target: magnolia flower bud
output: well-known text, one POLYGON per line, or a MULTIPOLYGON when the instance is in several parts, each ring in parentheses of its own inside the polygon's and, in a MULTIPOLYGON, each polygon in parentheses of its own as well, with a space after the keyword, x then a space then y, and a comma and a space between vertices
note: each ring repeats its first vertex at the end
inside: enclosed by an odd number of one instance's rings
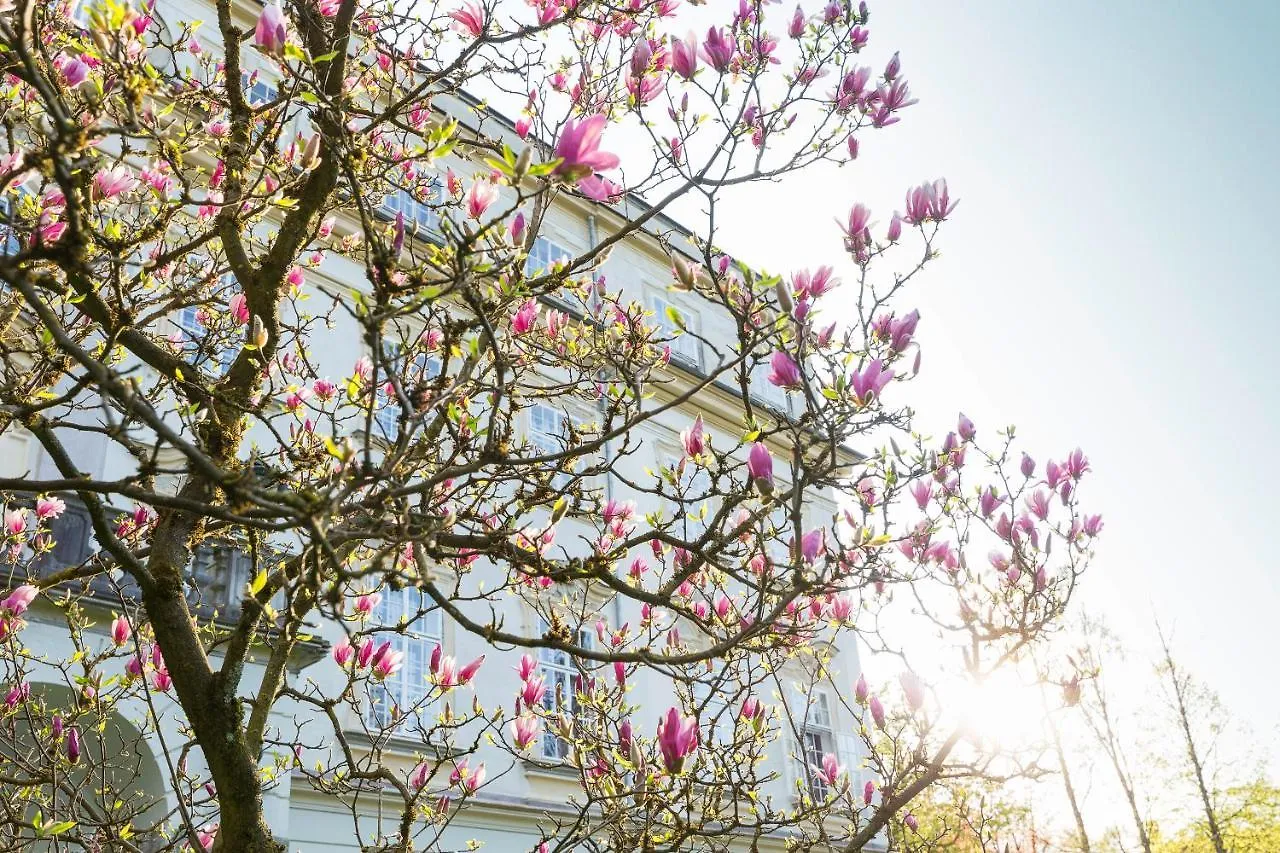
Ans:
POLYGON ((78 763, 82 750, 80 736, 77 728, 72 727, 67 730, 66 748, 65 746, 67 760, 72 764, 78 763))
POLYGON ((532 156, 532 147, 526 146, 521 152, 517 158, 514 171, 517 179, 524 177, 527 173, 531 164, 532 156))
POLYGON ((254 315, 252 319, 251 332, 251 341, 256 348, 261 349, 265 347, 268 341, 268 335, 263 322, 260 316, 254 315))

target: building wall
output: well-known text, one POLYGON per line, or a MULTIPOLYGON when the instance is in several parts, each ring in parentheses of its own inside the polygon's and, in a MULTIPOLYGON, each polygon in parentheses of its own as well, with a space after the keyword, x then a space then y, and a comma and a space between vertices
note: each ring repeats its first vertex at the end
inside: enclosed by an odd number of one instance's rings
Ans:
MULTIPOLYGON (((449 832, 453 838, 478 837, 490 851, 527 850, 538 840, 536 817, 541 811, 563 805, 578 787, 570 778, 519 766, 484 789, 477 805, 449 832)), ((609 285, 647 303, 656 297, 676 304, 708 340, 719 342, 733 341, 736 335, 729 318, 695 297, 667 292, 671 263, 652 239, 637 238, 616 247, 601 271, 609 285)), ((295 851, 356 851, 349 817, 336 802, 306 790, 305 782, 285 779, 272 795, 269 809, 274 827, 295 851)), ((637 480, 671 460, 666 455, 679 447, 679 434, 701 412, 711 431, 730 439, 740 430, 724 400, 709 390, 705 397, 659 417, 638 431, 643 441, 637 454, 619 462, 619 472, 637 480)), ((485 653, 488 658, 473 692, 484 707, 510 707, 518 682, 512 670, 523 651, 501 652, 444 620, 444 649, 463 663, 485 653)), ((311 342, 322 372, 336 380, 351 373, 353 363, 368 352, 352 319, 339 310, 334 328, 311 342)), ((573 253, 589 248, 592 229, 609 228, 611 213, 584 209, 577 201, 561 203, 549 213, 542 233, 573 253)), ((363 269, 331 253, 319 269, 307 272, 316 314, 326 298, 342 299, 349 288, 364 286, 363 269)), ((31 471, 38 477, 57 476, 43 451, 16 428, 0 437, 0 475, 31 471)), ((630 688, 641 707, 635 718, 638 729, 651 736, 661 713, 674 702, 674 685, 647 671, 630 688)), ((96 477, 113 478, 131 471, 131 460, 115 447, 82 440, 71 448, 80 468, 96 477)), ((856 724, 832 698, 833 729, 843 761, 853 770, 860 761, 855 738, 856 724)), ((792 746, 785 739, 775 744, 770 766, 780 772, 772 794, 788 798, 796 771, 785 754, 792 746)), ((344 677, 327 656, 296 676, 336 693, 344 677)), ((57 655, 67 644, 52 621, 44 620, 25 638, 35 648, 57 655)), ((836 653, 832 667, 835 683, 851 687, 859 672, 856 649, 851 645, 836 653)), ((513 596, 499 603, 508 625, 529 632, 537 630, 532 612, 513 596)), ((837 510, 835 496, 816 494, 807 509, 810 524, 828 523, 837 510)), ((176 17, 214 19, 212 7, 183 0, 161 0, 176 17)), ((637 604, 609 604, 611 625, 640 622, 637 604)), ((282 727, 311 712, 283 701, 274 716, 282 727)), ((690 347, 695 366, 706 370, 715 364, 711 347, 690 347)), ((481 169, 455 158, 441 164, 468 179, 481 169)), ((486 748, 479 757, 491 763, 491 776, 506 766, 498 751, 486 748)), ((360 808, 363 827, 376 827, 376 802, 360 808)), ((343 634, 339 625, 322 624, 320 637, 331 642, 343 634)), ((612 497, 633 498, 618 479, 606 484, 612 497)), ((406 768, 415 761, 411 744, 406 743, 398 748, 406 768)), ((574 521, 563 523, 560 541, 574 538, 574 521)), ((674 366, 670 375, 681 384, 692 377, 674 366)), ((207 27, 200 35, 208 47, 214 31, 207 27)), ((258 427, 250 437, 265 440, 267 433, 258 427)), ((476 580, 485 580, 485 570, 478 570, 476 580)))

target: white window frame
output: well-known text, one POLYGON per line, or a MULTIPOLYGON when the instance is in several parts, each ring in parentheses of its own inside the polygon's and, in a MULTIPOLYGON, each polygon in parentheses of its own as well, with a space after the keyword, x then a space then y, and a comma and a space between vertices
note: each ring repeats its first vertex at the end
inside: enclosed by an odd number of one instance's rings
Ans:
POLYGON ((784 413, 789 411, 789 395, 781 388, 770 382, 768 378, 771 371, 771 367, 767 360, 758 362, 750 372, 748 390, 752 397, 771 406, 784 413))
POLYGON ((279 97, 279 88, 267 79, 265 73, 259 70, 242 71, 241 84, 246 103, 251 107, 257 109, 279 97))
MULTIPOLYGON (((685 503, 680 505, 680 514, 691 538, 701 535, 706 529, 706 522, 714 512, 713 497, 710 493, 712 483, 710 473, 704 466, 688 461, 685 465, 685 473, 678 476, 678 481, 685 485, 685 503), (700 521, 690 517, 690 512, 699 505, 705 507, 706 512, 700 521)), ((660 469, 671 469, 678 473, 680 461, 686 457, 680 444, 665 440, 657 442, 658 464, 660 469)))
MULTIPOLYGON (((428 233, 439 229, 440 215, 438 211, 414 197, 407 188, 399 187, 384 197, 379 207, 379 214, 387 219, 394 220, 399 212, 404 211, 406 234, 410 236, 423 236, 428 233)), ((431 180, 431 194, 438 197, 441 185, 438 177, 431 180)))
MULTIPOLYGON (((526 436, 529 443, 535 447, 540 455, 546 455, 563 453, 567 447, 568 437, 567 427, 571 423, 576 426, 581 424, 581 419, 569 412, 540 401, 531 404, 526 410, 526 436), (538 424, 544 418, 556 421, 554 430, 545 429, 552 424, 538 424)), ((552 478, 552 487, 558 489, 565 489, 569 484, 572 478, 569 472, 558 472, 552 478)))
POLYGON ((801 740, 798 757, 802 763, 802 775, 808 795, 817 803, 825 800, 831 788, 817 774, 822 765, 822 759, 827 753, 837 754, 834 714, 829 695, 825 690, 814 690, 809 694, 802 727, 799 733, 801 740))
POLYGON ((573 260, 574 255, 570 250, 560 243, 539 233, 529 248, 525 263, 525 276, 532 276, 539 273, 547 273, 556 262, 573 260))
POLYGON ((695 706, 703 709, 699 719, 701 730, 706 733, 708 741, 722 747, 732 745, 736 740, 735 732, 736 718, 730 707, 730 703, 720 693, 713 691, 712 685, 702 681, 695 681, 691 687, 695 706))
POLYGON ((672 299, 665 293, 661 294, 650 291, 645 296, 646 308, 654 314, 654 324, 669 341, 672 361, 700 370, 702 363, 702 351, 701 342, 694 335, 700 331, 701 318, 697 311, 672 299), (678 311, 684 322, 685 330, 678 329, 667 316, 668 306, 678 311))
MULTIPOLYGON (((385 373, 380 378, 380 385, 376 393, 376 407, 374 413, 375 426, 381 431, 381 437, 389 441, 394 441, 399 435, 399 417, 401 410, 398 402, 394 397, 386 395, 383 391, 385 384, 385 373)), ((439 357, 420 352, 414 357, 413 364, 421 369, 421 380, 428 380, 440 375, 443 365, 439 357)), ((395 364, 399 363, 402 347, 398 341, 386 339, 383 343, 387 360, 395 364)), ((407 372, 401 367, 399 375, 403 378, 407 372)))
MULTIPOLYGON (((193 350, 190 354, 193 360, 200 352, 204 341, 208 334, 208 330, 198 319, 199 306, 184 306, 178 313, 173 322, 184 335, 184 355, 188 354, 186 348, 186 344, 192 345, 193 350)), ((220 376, 228 371, 239 353, 239 347, 227 346, 200 362, 190 361, 220 376)))
POLYGON ((17 234, 12 228, 11 224, 16 215, 13 202, 7 193, 0 193, 0 210, 4 215, 4 219, 10 224, 0 221, 0 257, 15 254, 21 250, 21 244, 17 234))
MULTIPOLYGON (((578 682, 582 675, 575 658, 566 652, 554 649, 540 648, 538 654, 538 672, 543 677, 545 690, 542 703, 548 713, 554 714, 565 708, 574 719, 582 710, 578 700, 578 682), (558 691, 565 704, 558 704, 557 697, 558 691)), ((538 750, 539 757, 544 760, 557 762, 567 760, 570 752, 570 743, 558 735, 549 726, 544 728, 538 750)), ((589 650, 594 648, 595 639, 591 631, 584 627, 578 629, 578 645, 589 650)), ((537 618, 540 635, 545 635, 551 628, 546 619, 539 614, 537 618)))
MULTIPOLYGON (((392 726, 392 708, 411 709, 427 698, 433 688, 428 680, 430 658, 435 648, 444 644, 443 616, 438 607, 419 617, 424 601, 423 593, 414 586, 396 590, 383 588, 381 600, 371 615, 371 624, 388 627, 399 626, 402 621, 419 629, 402 633, 381 632, 371 635, 377 645, 390 639, 392 650, 404 653, 403 665, 397 672, 371 687, 364 722, 379 729, 392 726)), ((394 723, 398 727, 408 715, 403 715, 394 723)), ((424 708, 418 708, 419 717, 424 708)))

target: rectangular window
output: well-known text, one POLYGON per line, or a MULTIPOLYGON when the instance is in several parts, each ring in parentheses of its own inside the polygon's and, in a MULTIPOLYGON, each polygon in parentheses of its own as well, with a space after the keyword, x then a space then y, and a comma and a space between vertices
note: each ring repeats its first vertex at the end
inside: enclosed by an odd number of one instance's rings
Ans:
POLYGON ((816 802, 826 798, 830 789, 817 772, 825 755, 835 752, 835 741, 832 718, 828 696, 825 692, 815 691, 810 697, 801 734, 802 738, 801 758, 804 763, 802 771, 810 797, 816 802))
POLYGON ((689 539, 699 536, 706 530, 707 520, 714 510, 709 501, 711 490, 711 477, 706 467, 685 460, 682 471, 681 462, 686 459, 680 446, 663 442, 658 445, 658 464, 675 473, 679 495, 683 498, 682 512, 685 528, 676 527, 676 532, 683 532, 689 539))
POLYGON ((9 224, 16 216, 15 204, 8 195, 0 195, 0 255, 9 255, 16 254, 21 248, 20 242, 17 235, 9 224))
POLYGON ((225 374, 240 351, 234 346, 219 346, 214 352, 205 344, 209 333, 200 318, 199 308, 195 306, 187 306, 180 310, 174 321, 183 334, 182 348, 190 363, 219 375, 225 374))
POLYGON ((396 673, 373 687, 370 692, 371 703, 365 715, 369 725, 385 728, 399 722, 401 718, 422 710, 421 705, 432 689, 428 681, 430 658, 435 648, 443 643, 443 621, 441 611, 433 608, 426 614, 427 600, 417 588, 408 588, 397 590, 383 589, 380 602, 371 617, 373 625, 391 628, 406 625, 405 633, 375 633, 374 642, 391 641, 391 648, 404 654, 403 666, 396 673))
MULTIPOLYGON (((735 734, 735 718, 726 697, 715 690, 715 685, 699 681, 693 683, 693 695, 696 707, 702 708, 699 720, 701 730, 715 744, 722 746, 734 744, 735 734)), ((720 690, 724 690, 727 685, 718 684, 720 690)))
MULTIPOLYGON (((544 708, 553 713, 563 710, 573 719, 582 709, 578 699, 581 676, 576 660, 565 651, 544 648, 539 650, 539 672, 544 679, 545 692, 543 699, 544 708)), ((560 761, 569 757, 570 743, 552 731, 544 729, 540 749, 541 757, 547 760, 560 761)), ((577 644, 588 649, 593 648, 594 635, 584 627, 578 631, 577 644)), ((551 628, 545 618, 539 617, 539 630, 543 635, 551 628)))
MULTIPOLYGON (((528 408, 529 423, 528 440, 539 455, 558 454, 564 452, 568 444, 568 427, 569 419, 565 412, 542 403, 536 403, 528 408)), ((568 472, 560 472, 553 477, 552 484, 554 488, 563 489, 569 485, 571 476, 568 472)))
POLYGON ((394 220, 398 214, 403 213, 407 236, 423 236, 430 231, 438 230, 439 222, 439 213, 429 206, 429 201, 438 199, 440 186, 439 180, 433 180, 425 198, 419 198, 406 188, 399 188, 385 197, 380 208, 381 215, 388 219, 394 220))
POLYGON ((274 101, 278 96, 278 88, 265 80, 262 72, 252 73, 245 72, 241 77, 246 102, 252 107, 257 108, 274 101))
POLYGON ((547 272, 558 262, 570 260, 573 256, 566 248, 543 236, 537 236, 529 250, 525 265, 525 275, 530 276, 547 272))
MULTIPOLYGON (((384 355, 407 392, 419 383, 433 378, 439 375, 442 369, 442 364, 439 358, 423 353, 417 353, 409 363, 401 356, 401 346, 397 341, 384 341, 384 355)), ((374 414, 375 426, 381 437, 390 441, 398 437, 401 411, 400 402, 392 395, 385 394, 385 386, 379 393, 379 404, 374 414)), ((384 371, 379 371, 379 380, 381 387, 386 385, 384 371)))
POLYGON ((785 412, 787 408, 788 397, 784 390, 770 382, 768 378, 771 372, 769 361, 765 360, 754 367, 749 377, 749 392, 753 398, 779 410, 785 412))
POLYGON ((672 359, 686 366, 700 369, 701 363, 701 342, 694 336, 699 330, 699 318, 695 312, 677 305, 667 298, 654 294, 649 294, 647 298, 647 309, 654 313, 653 323, 660 331, 661 336, 669 339, 672 359), (678 313, 683 322, 684 330, 680 329, 669 314, 673 310, 678 313))

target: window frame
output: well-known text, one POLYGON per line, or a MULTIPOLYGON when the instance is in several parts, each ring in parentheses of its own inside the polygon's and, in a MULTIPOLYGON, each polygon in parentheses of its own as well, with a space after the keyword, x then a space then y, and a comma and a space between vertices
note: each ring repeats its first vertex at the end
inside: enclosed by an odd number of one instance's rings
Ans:
POLYGON ((824 756, 829 753, 839 755, 836 743, 836 733, 835 718, 829 694, 824 689, 815 689, 803 698, 806 702, 804 718, 799 733, 800 741, 798 752, 805 789, 809 797, 815 802, 825 801, 832 789, 817 775, 824 756), (826 722, 815 720, 815 709, 820 710, 826 722))
MULTIPOLYGON (((688 462, 685 467, 686 473, 682 476, 689 479, 688 486, 684 490, 685 502, 680 505, 680 514, 692 538, 696 538, 706 531, 708 521, 715 512, 710 500, 716 496, 711 492, 712 483, 711 474, 705 466, 688 462), (701 519, 695 520, 689 516, 694 504, 704 507, 706 511, 701 519)), ((680 461, 686 457, 679 441, 665 438, 656 441, 659 469, 671 469, 678 472, 680 461)))
MULTIPOLYGON (((199 306, 190 305, 182 307, 172 319, 175 326, 184 336, 183 347, 183 355, 191 358, 190 365, 207 369, 219 376, 225 375, 239 354, 240 348, 233 346, 228 346, 215 353, 208 353, 202 360, 196 360, 204 351, 204 341, 208 334, 208 330, 198 318, 199 306)), ((228 280, 224 277, 223 284, 228 280)))
MULTIPOLYGON (((0 219, 0 257, 11 256, 21 251, 22 247, 20 239, 12 226, 16 216, 15 205, 8 192, 0 192, 0 211, 3 215, 0 219)), ((20 193, 25 190, 19 189, 20 193)))
POLYGON ((672 361, 697 370, 701 369, 703 361, 703 352, 702 343, 695 335, 701 331, 701 316, 697 309, 671 297, 669 292, 660 293, 651 289, 646 291, 644 300, 646 309, 654 314, 654 324, 669 342, 672 361), (671 323, 666 314, 667 306, 677 309, 684 321, 685 330, 680 330, 671 323))
MULTIPOLYGON (((396 399, 384 393, 384 381, 376 392, 376 404, 373 414, 374 426, 380 430, 380 438, 393 443, 399 436, 399 422, 400 408, 396 399)), ((414 356, 412 364, 421 369, 421 379, 425 381, 438 377, 443 372, 443 363, 440 357, 426 352, 419 352, 414 356)), ((391 338, 384 338, 383 343, 385 359, 396 364, 401 376, 405 375, 404 365, 400 364, 404 348, 399 341, 391 338)))
POLYGON ((525 276, 530 277, 540 273, 544 274, 551 270, 552 266, 559 261, 571 261, 575 255, 568 247, 549 236, 539 233, 529 247, 524 266, 525 276), (550 247, 545 258, 540 258, 539 246, 550 247), (553 254, 557 249, 561 254, 553 254), (541 265, 534 265, 536 260, 541 265))
MULTIPOLYGON (((427 203, 418 200, 409 189, 403 186, 396 186, 393 191, 385 195, 375 210, 376 215, 387 221, 394 221, 403 208, 404 201, 410 202, 415 212, 405 214, 406 235, 425 239, 429 234, 440 231, 441 213, 427 203)), ((433 175, 430 180, 431 194, 438 197, 442 189, 442 183, 438 176, 433 175)))
MULTIPOLYGON (((544 680, 544 693, 541 705, 548 714, 556 714, 566 707, 557 703, 557 684, 563 684, 561 694, 565 700, 570 717, 576 719, 583 709, 578 700, 579 686, 583 673, 576 658, 564 651, 544 647, 538 649, 537 660, 538 673, 544 680)), ((543 761, 564 762, 570 755, 570 743, 558 735, 549 727, 544 727, 538 746, 538 757, 543 761)), ((577 631, 577 643, 584 648, 595 649, 595 637, 587 627, 579 627, 577 631)), ((544 634, 550 630, 550 624, 544 616, 537 614, 536 618, 539 631, 544 634)))
MULTIPOLYGON (((428 680, 430 657, 437 645, 443 649, 445 643, 443 613, 438 607, 410 620, 424 609, 425 596, 418 588, 410 586, 396 590, 380 589, 381 599, 371 615, 371 621, 375 624, 389 627, 403 624, 407 627, 422 623, 424 630, 404 633, 387 632, 385 637, 378 633, 372 635, 375 644, 390 639, 392 650, 404 653, 403 665, 397 672, 370 688, 368 705, 362 715, 364 724, 380 729, 397 730, 408 716, 403 710, 424 704, 429 707, 431 702, 422 703, 434 689, 428 680), (391 712, 393 708, 401 709, 401 714, 393 723, 391 712)), ((424 709, 420 707, 414 715, 419 716, 424 709)))

